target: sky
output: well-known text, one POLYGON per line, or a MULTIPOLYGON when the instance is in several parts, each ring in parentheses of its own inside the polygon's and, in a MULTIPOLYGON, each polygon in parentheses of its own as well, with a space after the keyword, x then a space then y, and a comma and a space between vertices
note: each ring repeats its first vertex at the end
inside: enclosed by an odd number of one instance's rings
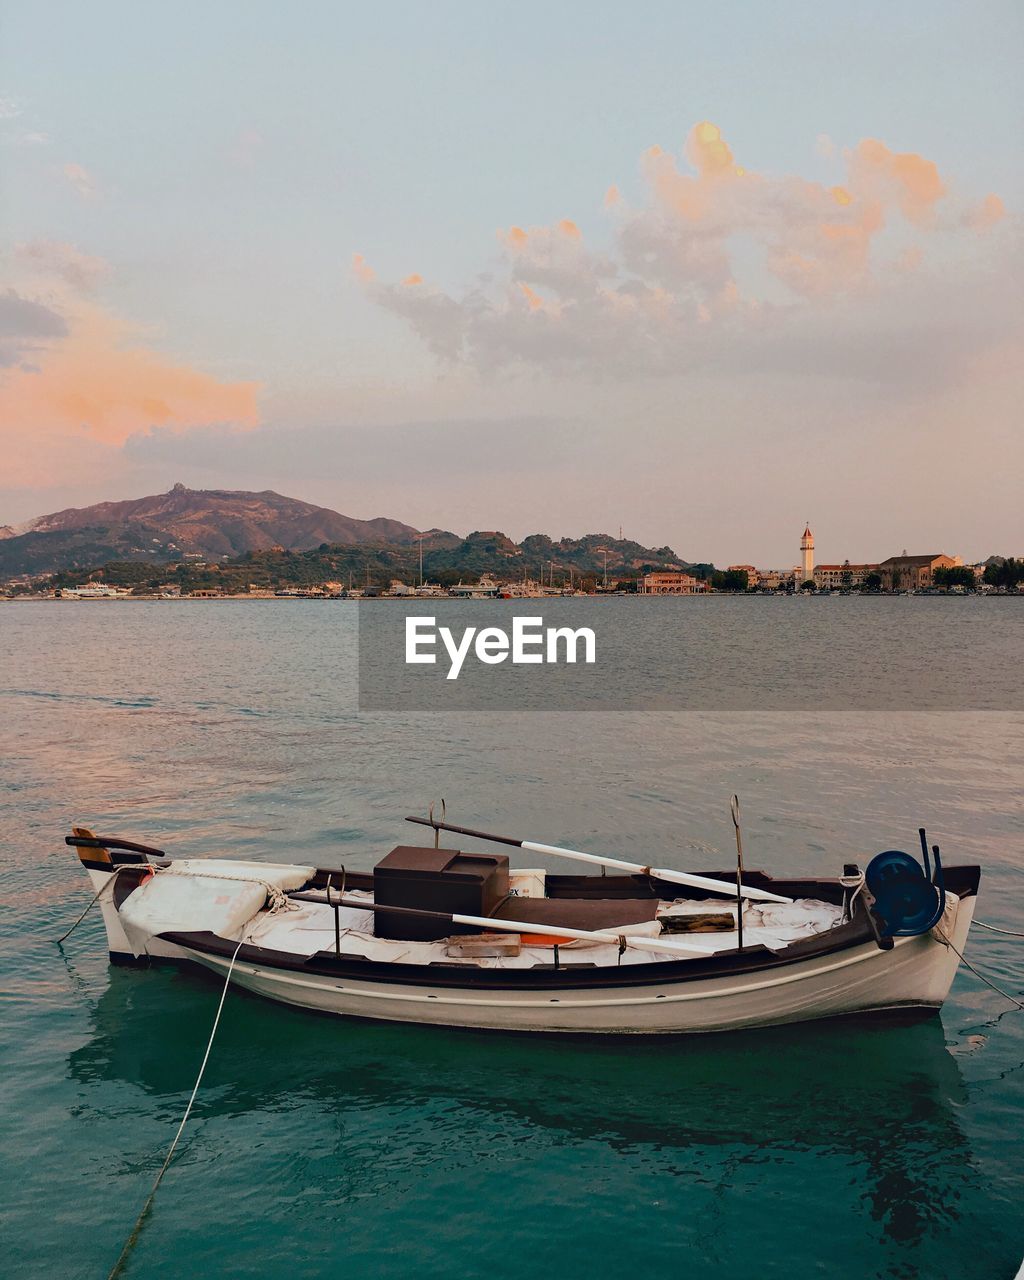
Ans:
POLYGON ((272 489, 360 517, 386 515, 421 527, 551 534, 618 533, 697 561, 792 566, 805 521, 811 522, 820 561, 873 561, 901 551, 1024 555, 1021 252, 1024 12, 1016 0, 732 3, 388 3, 69 3, 5 0, 0 9, 0 526, 62 508, 162 491, 170 487, 272 489))

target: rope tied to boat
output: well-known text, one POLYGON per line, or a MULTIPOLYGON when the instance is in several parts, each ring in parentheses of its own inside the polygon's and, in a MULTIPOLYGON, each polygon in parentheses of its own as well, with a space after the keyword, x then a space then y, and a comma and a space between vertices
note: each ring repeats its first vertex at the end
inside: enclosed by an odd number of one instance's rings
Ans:
POLYGON ((105 892, 112 887, 118 876, 121 872, 130 868, 136 869, 137 864, 126 864, 116 868, 101 885, 99 889, 72 925, 55 943, 59 946, 64 942, 85 918, 89 911, 100 899, 105 892))
POLYGON ((1024 1003, 994 983, 982 973, 965 957, 960 949, 936 926, 934 932, 940 941, 950 948, 959 958, 962 963, 984 983, 1016 1007, 1019 1011, 1024 1011, 1024 1003))
POLYGON ((973 924, 984 929, 1007 936, 1019 938, 1024 938, 1024 932, 1011 930, 992 925, 982 921, 975 919, 973 924))
POLYGON ((866 874, 852 863, 838 880, 843 889, 843 913, 836 925, 844 923, 853 919, 857 901, 864 889, 866 880, 866 874))

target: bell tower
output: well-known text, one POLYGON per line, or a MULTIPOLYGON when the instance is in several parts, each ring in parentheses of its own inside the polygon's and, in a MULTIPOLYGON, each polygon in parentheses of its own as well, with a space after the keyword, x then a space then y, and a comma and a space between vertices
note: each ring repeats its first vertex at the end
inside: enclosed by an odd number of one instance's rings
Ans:
POLYGON ((814 568, 814 539, 808 523, 805 527, 800 544, 802 559, 802 575, 801 586, 803 581, 813 580, 814 568))

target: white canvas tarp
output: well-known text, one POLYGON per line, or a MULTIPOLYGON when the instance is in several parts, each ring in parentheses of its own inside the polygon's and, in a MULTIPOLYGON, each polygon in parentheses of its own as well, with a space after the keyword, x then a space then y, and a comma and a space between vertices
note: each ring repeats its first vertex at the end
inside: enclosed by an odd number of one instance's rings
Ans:
POLYGON ((158 871, 129 895, 118 911, 126 934, 136 956, 145 954, 147 941, 157 934, 174 931, 208 931, 223 937, 237 937, 242 929, 266 905, 268 892, 298 890, 313 874, 315 868, 209 859, 205 860, 182 860, 158 871))

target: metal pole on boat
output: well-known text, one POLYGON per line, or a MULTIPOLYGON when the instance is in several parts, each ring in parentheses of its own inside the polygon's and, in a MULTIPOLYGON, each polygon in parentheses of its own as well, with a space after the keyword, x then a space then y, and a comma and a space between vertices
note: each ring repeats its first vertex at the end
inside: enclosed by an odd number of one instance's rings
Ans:
POLYGON ((332 875, 328 874, 325 890, 328 905, 333 908, 335 931, 335 947, 336 955, 340 956, 340 906, 344 896, 345 882, 345 872, 343 867, 342 872, 341 899, 333 900, 331 894, 331 885, 332 875))
MULTIPOLYGON (((405 819, 413 823, 432 827, 436 831, 443 830, 492 842, 521 848, 528 851, 571 859, 700 889, 729 897, 733 891, 727 881, 590 854, 584 852, 496 834, 436 821, 432 815, 426 818, 410 815, 405 819)), ((742 896, 752 899, 790 904, 794 899, 765 890, 741 885, 742 896)))
POLYGON ((434 828, 434 849, 439 848, 439 833, 441 829, 445 827, 446 805, 445 799, 441 797, 441 821, 438 823, 434 821, 434 804, 432 801, 429 806, 429 824, 434 828))
POLYGON ((731 803, 731 815, 734 826, 737 851, 736 891, 737 911, 738 948, 743 949, 743 904, 742 900, 743 894, 742 878, 743 866, 742 835, 740 821, 740 808, 738 795, 734 794, 731 803))

